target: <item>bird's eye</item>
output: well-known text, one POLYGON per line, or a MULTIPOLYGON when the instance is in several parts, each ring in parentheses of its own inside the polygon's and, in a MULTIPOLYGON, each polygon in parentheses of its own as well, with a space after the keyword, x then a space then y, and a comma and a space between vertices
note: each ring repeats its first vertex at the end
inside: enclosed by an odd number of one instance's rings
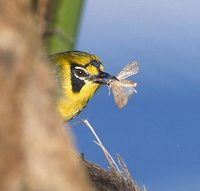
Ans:
POLYGON ((75 72, 74 70, 76 76, 79 77, 87 77, 88 75, 84 69, 79 68, 75 68, 75 72))

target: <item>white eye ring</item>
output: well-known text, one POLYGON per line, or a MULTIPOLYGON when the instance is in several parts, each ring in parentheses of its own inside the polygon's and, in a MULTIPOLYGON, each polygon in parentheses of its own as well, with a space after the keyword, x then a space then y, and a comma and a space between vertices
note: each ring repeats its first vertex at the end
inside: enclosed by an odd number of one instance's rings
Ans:
POLYGON ((86 69, 78 66, 76 66, 74 72, 75 77, 80 79, 83 80, 87 77, 89 76, 89 75, 86 69))

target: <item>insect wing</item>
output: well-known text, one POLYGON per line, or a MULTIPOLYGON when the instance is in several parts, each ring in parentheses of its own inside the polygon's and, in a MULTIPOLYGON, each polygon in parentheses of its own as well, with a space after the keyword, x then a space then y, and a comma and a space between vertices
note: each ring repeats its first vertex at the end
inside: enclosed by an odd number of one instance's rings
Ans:
POLYGON ((119 81, 113 81, 110 85, 112 86, 110 86, 112 91, 115 102, 120 109, 124 107, 127 104, 129 97, 135 93, 136 93, 136 90, 133 88, 137 85, 136 83, 129 80, 123 80, 119 81))
POLYGON ((137 73, 138 73, 139 69, 139 67, 136 61, 131 61, 131 62, 127 64, 117 76, 118 79, 120 80, 128 78, 128 77, 133 75, 137 73))

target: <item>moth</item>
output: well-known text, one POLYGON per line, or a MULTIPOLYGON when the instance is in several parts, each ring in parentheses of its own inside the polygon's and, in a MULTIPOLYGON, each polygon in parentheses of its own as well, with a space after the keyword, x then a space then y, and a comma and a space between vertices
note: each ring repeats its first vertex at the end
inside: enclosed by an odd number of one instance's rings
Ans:
POLYGON ((139 67, 136 61, 132 61, 126 65, 116 77, 116 79, 113 79, 109 81, 107 85, 108 85, 109 89, 111 89, 116 104, 120 109, 124 107, 127 103, 129 98, 134 94, 138 92, 136 90, 135 88, 137 85, 137 83, 126 79, 127 78, 138 73, 139 69, 139 67))

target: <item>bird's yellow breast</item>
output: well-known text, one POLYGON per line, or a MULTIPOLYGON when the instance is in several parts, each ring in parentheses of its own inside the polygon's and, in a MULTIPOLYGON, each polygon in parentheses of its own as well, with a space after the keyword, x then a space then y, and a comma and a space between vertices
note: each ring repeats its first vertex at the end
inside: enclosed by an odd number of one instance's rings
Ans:
POLYGON ((94 94, 99 87, 100 86, 96 84, 91 87, 87 89, 85 88, 84 87, 80 94, 68 92, 70 93, 68 94, 67 90, 63 98, 60 99, 57 104, 58 106, 58 110, 62 117, 67 121, 73 118, 74 117, 85 108, 86 105, 89 100, 94 94))

